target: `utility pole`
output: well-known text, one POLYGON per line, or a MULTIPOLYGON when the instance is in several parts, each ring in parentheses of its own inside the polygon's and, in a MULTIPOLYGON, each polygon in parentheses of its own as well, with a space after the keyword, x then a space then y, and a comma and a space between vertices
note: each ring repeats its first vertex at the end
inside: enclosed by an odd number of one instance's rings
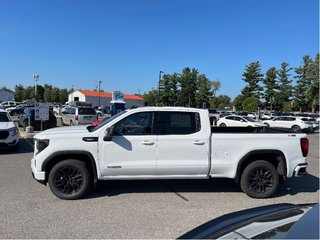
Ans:
POLYGON ((33 74, 33 78, 35 82, 35 100, 37 100, 37 82, 39 79, 39 74, 33 74))
POLYGON ((158 105, 160 105, 160 86, 161 78, 161 74, 165 72, 161 71, 159 71, 159 75, 158 86, 158 105))
POLYGON ((98 92, 99 100, 98 109, 100 106, 100 86, 102 82, 103 81, 99 81, 99 86, 98 84, 99 87, 98 88, 99 94, 98 92))

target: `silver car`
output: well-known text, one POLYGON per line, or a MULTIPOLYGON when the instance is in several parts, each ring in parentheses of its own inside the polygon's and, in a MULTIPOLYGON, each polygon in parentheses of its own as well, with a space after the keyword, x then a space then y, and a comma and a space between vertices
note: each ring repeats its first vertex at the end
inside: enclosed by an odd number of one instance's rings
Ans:
POLYGON ((87 107, 73 107, 70 106, 63 108, 61 112, 62 122, 63 125, 71 125, 69 126, 78 125, 82 125, 91 124, 93 120, 94 121, 97 120, 97 116, 96 112, 93 108, 87 107))

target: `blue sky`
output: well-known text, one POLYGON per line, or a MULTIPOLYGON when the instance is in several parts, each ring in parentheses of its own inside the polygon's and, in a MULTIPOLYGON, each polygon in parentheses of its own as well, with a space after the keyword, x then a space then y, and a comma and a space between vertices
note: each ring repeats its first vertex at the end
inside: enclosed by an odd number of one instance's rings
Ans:
POLYGON ((284 60, 292 67, 300 66, 303 55, 310 55, 313 59, 319 50, 319 0, 135 0, 0 0, 0 87, 5 86, 13 90, 17 83, 26 86, 33 85, 33 73, 41 75, 38 84, 48 84, 62 88, 93 89, 102 80, 101 89, 109 92, 119 90, 130 94, 147 92, 156 87, 160 70, 168 74, 181 73, 183 68, 188 67, 197 69, 211 80, 221 80, 221 88, 217 94, 225 94, 234 99, 245 85, 242 76, 246 65, 254 61, 260 61, 263 73, 272 66, 279 68, 284 60))

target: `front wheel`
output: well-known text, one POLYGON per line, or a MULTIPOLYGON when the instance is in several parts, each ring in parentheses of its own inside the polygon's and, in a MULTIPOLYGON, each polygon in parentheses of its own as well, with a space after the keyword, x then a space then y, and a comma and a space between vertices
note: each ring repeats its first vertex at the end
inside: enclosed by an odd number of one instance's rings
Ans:
POLYGON ((226 127, 226 124, 224 123, 222 123, 218 126, 221 127, 226 127))
POLYGON ((245 168, 242 174, 240 184, 243 191, 249 196, 253 198, 267 198, 274 194, 278 187, 279 183, 279 175, 274 165, 269 162, 263 160, 259 160, 251 163, 245 168))
POLYGON ((92 180, 90 174, 90 173, 86 167, 85 163, 78 160, 74 160, 65 160, 56 164, 50 171, 48 180, 49 186, 52 192, 58 197, 62 199, 69 200, 78 199, 82 197, 87 193, 88 193, 90 189, 92 184, 92 180))

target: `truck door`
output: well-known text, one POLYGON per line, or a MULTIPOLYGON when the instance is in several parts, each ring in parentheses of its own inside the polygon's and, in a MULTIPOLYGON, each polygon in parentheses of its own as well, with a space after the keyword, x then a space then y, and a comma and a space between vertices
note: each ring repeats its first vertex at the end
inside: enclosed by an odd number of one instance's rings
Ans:
POLYGON ((138 112, 130 115, 114 124, 112 138, 109 142, 103 139, 103 133, 99 137, 99 156, 100 168, 103 176, 109 176, 126 177, 131 178, 144 176, 147 178, 156 174, 156 142, 157 136, 154 132, 153 128, 154 112, 138 112))
POLYGON ((200 116, 198 112, 183 112, 159 111, 158 124, 157 122, 158 142, 158 148, 157 171, 158 175, 175 177, 179 178, 184 176, 197 177, 203 177, 208 174, 209 164, 209 138, 211 131, 208 123, 209 130, 208 128, 209 133, 203 128, 201 132, 200 116))

